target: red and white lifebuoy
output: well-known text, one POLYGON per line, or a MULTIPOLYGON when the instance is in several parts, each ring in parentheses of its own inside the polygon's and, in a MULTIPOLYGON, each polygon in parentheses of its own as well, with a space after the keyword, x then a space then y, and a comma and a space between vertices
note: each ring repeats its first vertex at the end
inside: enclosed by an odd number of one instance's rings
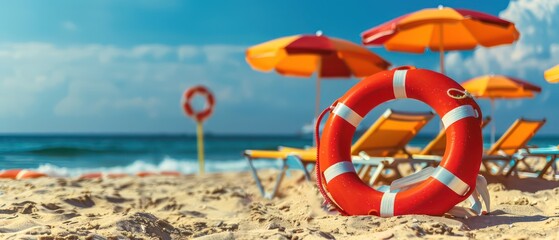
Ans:
POLYGON ((205 120, 210 117, 213 111, 215 100, 213 94, 205 87, 200 85, 188 89, 184 92, 182 100, 182 106, 184 111, 186 115, 195 119, 196 121, 201 122, 205 120), (206 98, 206 107, 202 110, 198 112, 195 112, 191 104, 192 99, 196 95, 201 95, 206 98))
POLYGON ((21 179, 29 179, 43 177, 47 176, 46 174, 38 172, 22 169, 8 169, 10 170, 6 170, 0 171, 0 178, 5 178, 18 180, 21 179))
POLYGON ((460 85, 445 75, 432 71, 407 67, 381 72, 362 80, 336 101, 323 131, 321 139, 318 159, 320 187, 324 186, 333 198, 333 202, 341 213, 351 215, 366 215, 389 216, 413 214, 442 215, 457 204, 467 198, 474 190, 482 156, 481 111, 476 103, 460 85), (408 189, 397 192, 384 192, 378 191, 364 183, 358 176, 351 161, 350 148, 356 128, 365 115, 378 105, 387 101, 402 98, 415 99, 424 102, 433 108, 441 118, 447 134, 447 147, 441 163, 427 180, 408 189))

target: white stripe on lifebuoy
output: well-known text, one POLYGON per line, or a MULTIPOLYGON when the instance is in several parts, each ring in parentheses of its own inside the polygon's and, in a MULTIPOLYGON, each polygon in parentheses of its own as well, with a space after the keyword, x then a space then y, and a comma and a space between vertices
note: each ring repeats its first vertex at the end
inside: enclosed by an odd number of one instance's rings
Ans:
POLYGON ((326 182, 327 183, 328 183, 333 179, 338 176, 344 173, 352 172, 355 173, 355 169, 351 161, 341 161, 331 166, 327 169, 324 171, 324 175, 326 182))
POLYGON ((333 109, 332 113, 342 118, 355 127, 357 127, 361 121, 364 118, 350 108, 346 106, 346 105, 342 103, 338 103, 334 109, 333 109))
POLYGON ((382 197, 380 209, 380 216, 383 217, 390 217, 394 216, 394 206, 396 195, 398 193, 392 192, 385 192, 382 197))
POLYGON ((406 79, 407 70, 397 70, 394 72, 393 79, 393 87, 394 95, 396 99, 401 98, 407 98, 405 83, 406 79))
POLYGON ((444 167, 438 166, 432 176, 434 178, 445 185, 452 190, 457 194, 460 196, 464 196, 469 190, 470 186, 451 172, 444 168, 444 167))
POLYGON ((445 114, 441 119, 445 128, 445 129, 452 125, 454 123, 462 119, 469 117, 475 117, 475 118, 479 117, 479 115, 475 109, 470 105, 463 105, 458 107, 457 107, 450 111, 445 114))
POLYGON ((15 179, 19 180, 23 178, 28 171, 29 170, 22 170, 17 174, 15 179))

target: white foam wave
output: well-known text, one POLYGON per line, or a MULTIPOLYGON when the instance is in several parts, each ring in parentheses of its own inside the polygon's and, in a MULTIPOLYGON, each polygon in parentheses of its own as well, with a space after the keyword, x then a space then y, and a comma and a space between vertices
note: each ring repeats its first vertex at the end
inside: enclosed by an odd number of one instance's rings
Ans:
MULTIPOLYGON (((165 171, 177 171, 184 174, 197 173, 199 170, 198 160, 188 159, 179 160, 168 157, 166 157, 158 164, 150 163, 142 160, 138 160, 129 165, 123 166, 84 168, 70 168, 47 163, 48 164, 42 164, 35 170, 46 174, 50 176, 63 177, 68 177, 79 176, 86 173, 98 172, 109 173, 123 173, 132 175, 144 171, 156 172, 165 171)), ((220 160, 211 160, 206 159, 205 164, 205 172, 232 172, 245 171, 249 170, 249 165, 245 159, 231 160, 226 161, 220 160)), ((266 160, 264 161, 255 161, 254 163, 256 168, 279 168, 281 163, 277 160, 266 160)))

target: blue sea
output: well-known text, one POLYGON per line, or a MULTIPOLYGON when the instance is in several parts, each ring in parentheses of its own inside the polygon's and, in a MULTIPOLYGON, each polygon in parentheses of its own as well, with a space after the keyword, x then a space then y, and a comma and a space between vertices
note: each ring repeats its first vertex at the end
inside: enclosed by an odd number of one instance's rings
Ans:
MULTIPOLYGON (((22 168, 35 170, 56 176, 76 176, 90 172, 102 172, 125 173, 133 174, 139 171, 179 171, 186 174, 198 172, 198 166, 196 136, 186 135, 5 135, 0 137, 0 169, 22 168)), ((248 170, 248 166, 242 155, 244 149, 275 149, 279 146, 304 147, 312 144, 312 138, 297 135, 265 136, 217 135, 205 135, 206 172, 234 171, 241 171, 248 170)), ((546 146, 559 144, 559 137, 548 137, 533 138, 530 145, 546 146)), ((417 147, 424 147, 434 136, 422 135, 416 137, 409 145, 417 147)), ((280 164, 275 161, 259 161, 259 167, 276 167, 280 164)))

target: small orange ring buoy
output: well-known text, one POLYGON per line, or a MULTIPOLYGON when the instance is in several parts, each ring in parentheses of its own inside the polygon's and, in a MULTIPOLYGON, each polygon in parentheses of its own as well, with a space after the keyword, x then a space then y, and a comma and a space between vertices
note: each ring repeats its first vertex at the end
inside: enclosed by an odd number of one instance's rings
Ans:
MULTIPOLYGON (((469 196, 474 190, 482 156, 481 112, 476 102, 470 97, 460 98, 452 97, 447 93, 449 89, 464 90, 460 85, 448 77, 439 73, 423 69, 407 68, 399 68, 388 71, 380 72, 361 81, 334 103, 335 105, 325 125, 321 139, 318 160, 319 181, 319 187, 325 186, 332 198, 332 204, 344 215, 363 215, 392 216, 410 214, 442 215, 469 196), (447 147, 441 162, 428 179, 405 190, 384 192, 378 191, 363 182, 356 173, 351 161, 350 148, 356 128, 365 115, 380 104, 397 98, 409 98, 421 101, 432 107, 441 118, 447 134, 447 147)), ((330 199, 326 193, 325 198, 330 199)))
POLYGON ((159 173, 164 176, 171 176, 178 177, 182 175, 182 173, 178 171, 163 171, 159 173))
POLYGON ((16 180, 23 179, 30 179, 48 176, 46 174, 38 172, 22 169, 10 169, 6 170, 0 171, 0 178, 7 178, 16 180))
POLYGON ((146 177, 158 175, 157 174, 156 172, 141 171, 141 172, 136 173, 136 176, 141 177, 146 177))
POLYGON ((213 111, 215 100, 213 94, 204 86, 199 85, 188 89, 187 89, 183 95, 182 104, 183 109, 187 116, 193 117, 196 121, 201 122, 205 120, 210 117, 213 111), (196 94, 203 95, 206 99, 206 108, 196 113, 191 105, 191 101, 196 94))
POLYGON ((180 172, 176 171, 166 171, 156 172, 142 171, 137 173, 136 172, 136 176, 141 177, 160 176, 180 176, 181 174, 180 172))

